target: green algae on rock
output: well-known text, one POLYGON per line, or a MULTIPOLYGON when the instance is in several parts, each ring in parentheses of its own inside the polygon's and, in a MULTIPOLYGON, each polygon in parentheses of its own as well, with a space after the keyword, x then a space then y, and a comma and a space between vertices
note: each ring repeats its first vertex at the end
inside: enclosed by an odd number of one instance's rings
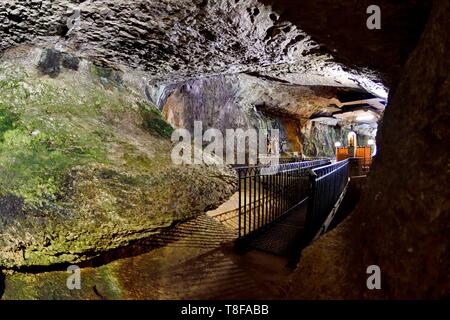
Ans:
POLYGON ((177 222, 190 218, 218 205, 231 195, 235 187, 233 173, 226 168, 174 166, 169 155, 172 147, 169 138, 172 129, 139 94, 124 85, 120 88, 100 85, 91 73, 64 69, 57 77, 42 76, 35 68, 2 63, 0 71, 0 268, 12 269, 78 262, 92 258, 105 251, 128 245, 133 241, 155 234, 177 222))

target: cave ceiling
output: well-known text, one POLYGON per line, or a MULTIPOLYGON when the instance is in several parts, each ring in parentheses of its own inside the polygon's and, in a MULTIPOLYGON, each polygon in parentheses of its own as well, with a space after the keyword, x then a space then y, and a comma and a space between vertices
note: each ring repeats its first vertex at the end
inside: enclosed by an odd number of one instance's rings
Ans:
POLYGON ((141 73, 146 82, 151 85, 182 83, 190 79, 222 75, 245 74, 265 82, 281 83, 287 86, 333 88, 332 97, 317 96, 313 99, 330 99, 312 118, 316 121, 350 123, 359 117, 366 119, 359 124, 374 126, 383 113, 390 85, 394 82, 404 61, 417 40, 419 31, 426 19, 430 1, 381 1, 385 28, 378 31, 368 30, 365 25, 367 1, 355 1, 307 0, 303 1, 211 0, 182 1, 178 0, 147 1, 95 0, 88 1, 64 0, 0 0, 0 52, 22 44, 53 47, 74 52, 81 56, 117 68, 128 68, 141 73))

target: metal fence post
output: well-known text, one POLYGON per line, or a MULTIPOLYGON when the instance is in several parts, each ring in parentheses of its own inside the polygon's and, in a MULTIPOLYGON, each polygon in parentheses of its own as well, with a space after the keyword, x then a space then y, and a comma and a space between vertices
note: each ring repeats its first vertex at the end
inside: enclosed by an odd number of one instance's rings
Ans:
POLYGON ((313 224, 315 212, 315 206, 316 182, 317 175, 313 170, 309 170, 308 174, 309 176, 309 189, 310 189, 306 216, 304 230, 305 237, 305 241, 308 242, 312 239, 313 235, 312 236, 313 230, 313 224))

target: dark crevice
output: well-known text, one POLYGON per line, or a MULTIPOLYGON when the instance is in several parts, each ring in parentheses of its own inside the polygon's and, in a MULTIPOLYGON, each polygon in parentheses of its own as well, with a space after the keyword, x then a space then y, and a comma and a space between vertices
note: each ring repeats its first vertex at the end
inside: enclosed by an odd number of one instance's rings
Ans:
POLYGON ((204 29, 200 31, 200 34, 207 40, 213 42, 217 40, 217 37, 210 31, 206 29, 204 29))
POLYGON ((265 80, 281 83, 286 84, 291 84, 290 82, 285 80, 269 76, 258 74, 260 73, 254 72, 245 72, 245 74, 255 77, 265 80))
POLYGON ((69 29, 67 25, 62 25, 59 31, 59 35, 62 37, 67 37, 70 29, 69 29))
MULTIPOLYGON (((128 245, 102 252, 90 251, 92 252, 84 252, 79 257, 85 259, 85 261, 74 263, 60 263, 47 266, 37 266, 39 265, 20 267, 16 267, 7 269, 13 272, 36 274, 55 271, 66 271, 68 266, 75 264, 81 268, 93 268, 105 265, 119 259, 135 257, 149 252, 153 250, 164 246, 176 240, 177 239, 170 236, 173 232, 176 232, 176 227, 179 223, 175 223, 170 227, 161 229, 161 232, 149 237, 132 241, 128 245)), ((2 283, 1 272, 0 275, 0 292, 1 294, 2 283)))
POLYGON ((102 300, 107 300, 107 298, 102 295, 98 290, 96 285, 94 285, 93 288, 93 290, 96 296, 97 296, 102 300))
POLYGON ((303 35, 298 35, 292 39, 286 46, 283 51, 286 55, 289 50, 291 48, 298 44, 299 42, 305 38, 305 36, 303 35))
POLYGON ((274 32, 277 28, 277 26, 273 26, 271 27, 266 30, 266 34, 264 38, 265 41, 270 39, 274 34, 274 32))
POLYGON ((8 19, 14 22, 19 23, 23 22, 23 17, 19 15, 10 14, 9 16, 8 14, 8 19))

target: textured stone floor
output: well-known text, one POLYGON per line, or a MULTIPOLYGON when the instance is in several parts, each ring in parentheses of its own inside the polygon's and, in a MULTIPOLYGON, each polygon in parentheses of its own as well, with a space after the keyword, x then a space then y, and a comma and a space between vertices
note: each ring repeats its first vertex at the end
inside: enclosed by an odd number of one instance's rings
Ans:
POLYGON ((234 233, 212 218, 205 215, 179 225, 169 232, 149 241, 145 245, 155 248, 148 252, 110 262, 100 266, 83 268, 81 274, 82 290, 69 290, 65 284, 69 274, 64 271, 56 271, 34 274, 18 274, 6 276, 3 299, 260 299, 278 297, 283 297, 285 291, 284 285, 289 278, 289 270, 285 267, 286 261, 281 258, 255 251, 248 252, 244 255, 237 255, 232 249, 234 233))
POLYGON ((306 215, 307 203, 306 201, 293 211, 287 214, 278 221, 259 234, 254 237, 249 244, 250 247, 254 249, 259 250, 287 258, 298 252, 295 252, 295 247, 298 246, 298 242, 303 232, 306 215))

